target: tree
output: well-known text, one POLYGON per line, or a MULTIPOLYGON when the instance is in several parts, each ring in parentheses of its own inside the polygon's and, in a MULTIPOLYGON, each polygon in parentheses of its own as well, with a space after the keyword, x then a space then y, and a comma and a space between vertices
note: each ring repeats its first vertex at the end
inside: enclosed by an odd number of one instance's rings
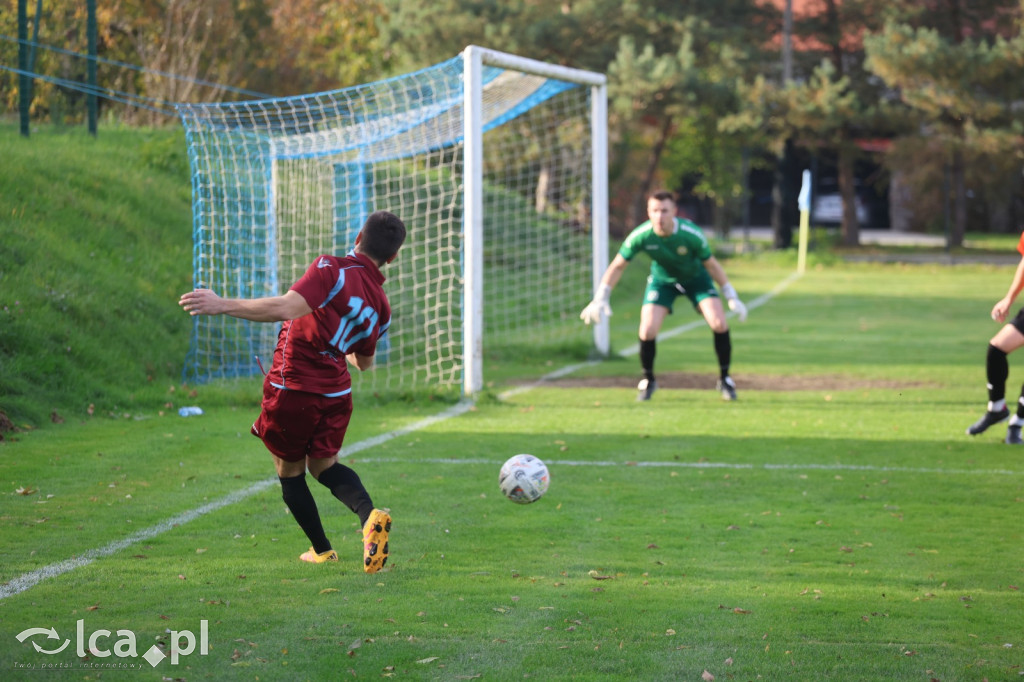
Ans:
MULTIPOLYGON (((650 43, 638 52, 631 38, 622 38, 615 61, 608 68, 614 109, 635 128, 642 122, 650 133, 647 137, 647 161, 637 187, 638 202, 650 193, 671 145, 673 168, 669 169, 674 182, 680 183, 685 175, 694 176, 696 193, 712 200, 717 209, 714 220, 718 230, 727 235, 734 212, 731 207, 744 196, 741 158, 743 144, 717 130, 717 118, 732 106, 731 78, 739 68, 734 51, 728 45, 715 45, 711 49, 722 50, 717 54, 705 54, 706 58, 699 63, 693 46, 694 36, 701 28, 699 19, 690 19, 679 29, 680 45, 676 54, 658 54, 650 43)), ((634 217, 628 222, 636 224, 642 206, 634 203, 634 217)))
POLYGON ((862 39, 866 32, 877 26, 888 5, 878 0, 821 0, 807 5, 808 12, 794 20, 794 39, 801 48, 795 61, 793 80, 780 82, 760 76, 740 87, 743 104, 742 111, 723 120, 721 128, 728 131, 761 131, 766 142, 780 158, 788 157, 781 147, 789 141, 813 154, 834 160, 843 207, 840 229, 842 243, 851 246, 859 244, 859 226, 856 211, 855 164, 859 155, 858 138, 888 133, 897 128, 903 121, 886 102, 882 84, 863 69, 862 39))
POLYGON ((386 48, 379 38, 378 23, 386 22, 388 17, 380 3, 372 0, 278 0, 270 5, 267 11, 268 25, 264 25, 258 34, 262 44, 253 56, 261 72, 259 88, 280 96, 324 91, 376 80, 389 68, 396 51, 386 48))
POLYGON ((695 193, 712 201, 716 208, 714 221, 719 231, 728 232, 738 202, 745 198, 744 155, 749 135, 730 135, 718 129, 718 121, 736 109, 735 82, 761 68, 765 62, 758 37, 772 24, 773 13, 746 3, 724 2, 713 8, 710 3, 695 2, 682 4, 652 3, 639 10, 632 24, 636 26, 636 36, 626 35, 620 41, 615 59, 608 67, 610 95, 624 135, 637 137, 646 146, 647 154, 631 210, 631 224, 643 215, 642 202, 660 172, 668 176, 673 187, 678 187, 686 176, 695 178, 695 193), (676 167, 664 167, 665 153, 671 145, 672 152, 668 157, 676 167))
MULTIPOLYGON (((867 67, 898 92, 901 101, 919 114, 923 123, 918 137, 936 144, 949 171, 954 208, 949 246, 961 246, 967 227, 967 172, 973 158, 980 156, 1003 157, 1009 155, 1016 159, 1017 167, 1024 158, 1024 120, 1020 105, 1024 98, 1024 85, 1020 77, 1024 63, 1024 36, 1021 32, 1021 14, 1019 6, 1011 22, 987 24, 970 20, 974 15, 959 3, 950 0, 951 9, 960 10, 945 16, 941 27, 917 26, 889 22, 880 34, 866 40, 867 67), (1012 26, 1014 31, 1008 38, 992 32, 998 27, 1012 26)), ((1010 13, 1009 3, 1003 3, 1002 12, 1010 13)))

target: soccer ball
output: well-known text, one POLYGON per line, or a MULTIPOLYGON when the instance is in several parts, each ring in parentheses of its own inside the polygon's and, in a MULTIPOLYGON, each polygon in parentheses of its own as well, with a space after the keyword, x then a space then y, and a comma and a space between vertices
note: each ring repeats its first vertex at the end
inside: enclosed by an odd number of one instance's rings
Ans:
POLYGON ((499 475, 499 487, 507 499, 519 504, 528 504, 536 501, 547 492, 549 485, 549 473, 547 467, 540 459, 528 454, 519 454, 510 458, 502 465, 499 475))

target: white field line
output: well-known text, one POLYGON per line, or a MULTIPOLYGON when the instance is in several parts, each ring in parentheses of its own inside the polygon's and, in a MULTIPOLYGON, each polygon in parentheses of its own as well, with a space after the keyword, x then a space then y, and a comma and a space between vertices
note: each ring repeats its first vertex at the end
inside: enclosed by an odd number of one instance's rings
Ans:
POLYGON ((234 492, 218 500, 183 513, 99 548, 88 550, 80 556, 60 561, 23 574, 0 586, 0 600, 25 591, 42 581, 68 572, 91 563, 96 559, 108 556, 137 543, 150 539, 176 526, 182 525, 221 508, 251 496, 271 486, 276 480, 269 479, 253 484, 246 488, 234 492))
MULTIPOLYGON (((252 496, 278 483, 278 478, 274 476, 233 492, 215 501, 185 512, 99 548, 88 550, 79 556, 57 562, 23 574, 0 586, 0 600, 22 593, 44 580, 55 577, 92 563, 96 559, 108 556, 208 514, 252 496)), ((445 411, 396 430, 346 446, 343 451, 344 456, 364 450, 466 412, 474 405, 469 401, 463 401, 445 411)))
MULTIPOLYGON (((99 548, 88 550, 80 556, 60 561, 23 574, 0 586, 0 600, 22 593, 39 583, 87 565, 99 558, 109 556, 135 544, 149 539, 208 514, 257 494, 278 482, 277 476, 260 481, 217 500, 183 513, 99 548)), ((463 401, 445 411, 407 426, 345 447, 341 456, 348 456, 456 416, 463 414, 473 408, 473 401, 463 401)), ((562 368, 542 377, 538 382, 515 388, 498 395, 503 399, 525 392, 545 383, 599 362, 592 361, 562 368)), ((748 303, 748 310, 756 309, 780 293, 800 276, 795 272, 767 293, 748 303)), ((660 334, 662 339, 680 334, 705 324, 701 319, 660 334)), ((619 354, 624 356, 638 353, 638 345, 624 350, 619 354)), ((616 463, 589 463, 594 466, 610 466, 616 463)), ((390 460, 362 460, 383 463, 390 460)), ((450 460, 454 462, 466 462, 472 460, 450 460)), ((657 466, 655 462, 643 466, 657 466)))
MULTIPOLYGON (((811 463, 801 464, 705 462, 661 461, 554 460, 545 458, 545 463, 551 466, 582 467, 619 467, 708 469, 783 471, 799 471, 812 470, 832 472, 847 471, 855 472, 928 474, 957 476, 964 475, 1018 476, 1024 475, 1024 471, 1001 469, 951 469, 916 467, 829 464, 811 463)), ((369 458, 358 460, 362 463, 375 464, 401 463, 406 464, 481 464, 498 466, 502 461, 480 458, 432 458, 412 459, 404 458, 369 458)))

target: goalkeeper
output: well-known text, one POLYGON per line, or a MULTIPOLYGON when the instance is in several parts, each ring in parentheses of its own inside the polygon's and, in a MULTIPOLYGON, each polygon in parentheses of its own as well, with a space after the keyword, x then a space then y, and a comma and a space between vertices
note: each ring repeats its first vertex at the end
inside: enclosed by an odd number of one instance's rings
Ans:
POLYGON ((730 308, 742 322, 746 319, 747 311, 719 262, 712 255, 708 242, 699 227, 690 221, 678 218, 676 203, 672 193, 658 190, 647 201, 648 220, 636 227, 627 237, 604 274, 594 298, 579 315, 586 324, 596 324, 605 316, 611 316, 610 295, 630 261, 641 252, 650 257, 651 266, 640 314, 639 335, 639 353, 643 377, 638 385, 638 400, 649 400, 657 388, 654 370, 657 336, 667 315, 672 312, 674 300, 684 294, 701 314, 713 332, 714 346, 719 366, 717 388, 724 400, 736 400, 736 386, 729 374, 732 348, 729 328, 719 294, 714 285, 717 283, 730 308))

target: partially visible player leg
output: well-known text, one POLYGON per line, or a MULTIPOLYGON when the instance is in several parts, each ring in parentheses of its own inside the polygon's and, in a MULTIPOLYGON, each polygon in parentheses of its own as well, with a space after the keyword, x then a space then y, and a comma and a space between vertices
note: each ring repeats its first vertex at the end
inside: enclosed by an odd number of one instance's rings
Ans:
MULTIPOLYGON (((638 385, 638 400, 643 401, 650 400, 657 387, 654 371, 654 363, 656 352, 656 339, 665 318, 669 312, 669 308, 659 304, 645 303, 641 309, 641 316, 639 330, 639 353, 643 377, 638 385)), ((647 295, 648 301, 651 295, 647 295)))
POLYGON ((325 534, 316 503, 305 479, 305 462, 294 463, 283 460, 275 455, 275 462, 282 488, 282 496, 287 507, 312 544, 311 549, 300 556, 301 560, 316 563, 322 563, 326 561, 338 561, 337 556, 325 534), (295 474, 297 470, 302 472, 295 474))
POLYGON ((1024 429, 1024 386, 1022 386, 1020 398, 1018 400, 1016 411, 1011 417, 1009 422, 1005 439, 1005 443, 1016 445, 1024 444, 1024 435, 1021 434, 1024 429))
POLYGON ((725 401, 733 401, 737 399, 735 383, 730 375, 731 357, 731 339, 730 332, 721 301, 717 296, 710 296, 701 300, 698 306, 713 333, 714 347, 719 366, 719 376, 716 387, 725 401))
POLYGON ((310 454, 306 461, 310 472, 336 497, 359 517, 363 531, 364 571, 370 573, 380 570, 386 563, 389 551, 388 536, 391 525, 390 515, 384 510, 375 509, 371 497, 356 472, 338 462, 337 453, 341 450, 352 414, 352 400, 350 394, 324 400, 321 421, 310 447, 310 454))
POLYGON ((1024 335, 1015 324, 1024 324, 1023 310, 1011 323, 1006 325, 991 339, 986 356, 986 372, 988 400, 986 411, 979 420, 967 428, 966 433, 970 435, 979 435, 992 426, 1007 419, 1011 415, 1005 400, 1005 389, 1009 371, 1008 354, 1024 345, 1024 335))
POLYGON ((350 468, 339 463, 335 455, 333 461, 317 460, 310 460, 310 470, 321 484, 330 490, 333 496, 344 504, 358 516, 361 525, 365 524, 374 507, 370 496, 357 473, 350 468), (321 469, 313 462, 324 462, 321 469))
POLYGON ((386 564, 389 552, 388 536, 391 528, 391 518, 387 510, 380 510, 375 508, 368 492, 355 471, 339 463, 335 457, 328 460, 310 460, 310 470, 321 484, 328 488, 335 497, 358 515, 363 532, 364 556, 364 570, 369 573, 376 572, 386 564))
POLYGON ((305 480, 306 454, 320 419, 319 405, 324 397, 297 391, 276 390, 267 380, 264 385, 264 396, 261 412, 250 431, 261 439, 272 455, 277 474, 281 482, 283 498, 296 521, 306 534, 312 544, 311 549, 300 556, 303 561, 318 563, 337 560, 337 556, 325 534, 317 506, 305 480))

